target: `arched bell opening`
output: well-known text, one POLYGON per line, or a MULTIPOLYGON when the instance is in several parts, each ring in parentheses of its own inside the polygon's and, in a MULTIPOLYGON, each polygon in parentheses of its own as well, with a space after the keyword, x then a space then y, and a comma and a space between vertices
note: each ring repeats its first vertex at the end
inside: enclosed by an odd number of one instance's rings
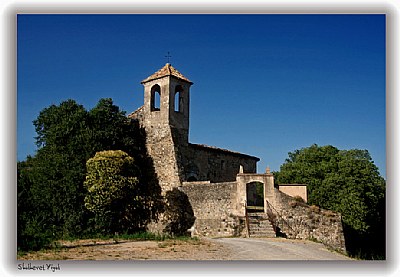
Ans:
POLYGON ((150 109, 152 111, 160 111, 160 107, 161 103, 160 99, 161 97, 161 89, 159 85, 154 85, 151 89, 150 109))

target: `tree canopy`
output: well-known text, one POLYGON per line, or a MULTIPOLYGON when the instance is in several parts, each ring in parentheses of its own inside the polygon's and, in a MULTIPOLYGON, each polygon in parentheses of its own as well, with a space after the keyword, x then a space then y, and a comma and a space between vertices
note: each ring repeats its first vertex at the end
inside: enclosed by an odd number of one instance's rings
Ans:
POLYGON ((38 148, 36 154, 24 161, 18 163, 18 245, 21 249, 31 247, 24 242, 31 241, 46 241, 45 237, 55 238, 81 235, 93 231, 90 219, 94 215, 84 207, 84 200, 86 189, 83 184, 85 180, 86 170, 86 161, 94 156, 96 152, 106 150, 121 150, 133 157, 139 157, 138 162, 143 160, 143 153, 141 153, 139 128, 130 122, 123 111, 113 104, 112 99, 101 99, 95 107, 89 111, 71 99, 56 105, 52 105, 42 110, 34 122, 37 135, 36 142, 38 148))
MULTIPOLYGON (((385 227, 385 181, 381 176, 368 151, 355 149, 349 150, 340 150, 332 146, 319 146, 315 144, 311 146, 289 153, 289 157, 281 167, 279 172, 275 172, 276 183, 280 184, 289 183, 302 183, 307 185, 309 204, 336 211, 341 213, 344 226, 347 236, 345 243, 349 243, 348 250, 357 252, 366 239, 374 237, 375 242, 379 240, 379 244, 373 247, 384 247, 385 227), (354 242, 364 237, 359 243, 354 242)), ((380 255, 384 255, 384 249, 379 249, 380 255)))
POLYGON ((145 209, 143 209, 143 198, 140 194, 139 186, 141 186, 137 177, 138 169, 134 163, 134 159, 124 152, 120 150, 109 150, 105 151, 97 152, 95 156, 87 161, 87 172, 84 184, 87 189, 87 193, 85 197, 85 207, 96 215, 96 227, 101 230, 103 234, 112 234, 115 232, 123 232, 127 233, 137 231, 144 227, 147 218, 145 209))

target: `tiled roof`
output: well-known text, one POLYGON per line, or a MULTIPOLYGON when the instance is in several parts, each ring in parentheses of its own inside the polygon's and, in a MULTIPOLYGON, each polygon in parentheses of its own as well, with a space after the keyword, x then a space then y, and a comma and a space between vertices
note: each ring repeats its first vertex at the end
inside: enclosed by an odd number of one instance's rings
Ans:
POLYGON ((138 113, 142 113, 144 109, 144 105, 142 105, 142 106, 138 108, 138 109, 134 111, 127 115, 129 116, 126 117, 130 118, 134 118, 138 113))
POLYGON ((187 82, 192 83, 191 81, 184 76, 169 63, 168 62, 165 66, 150 76, 145 79, 141 82, 142 84, 148 82, 152 80, 158 79, 167 76, 173 76, 177 78, 187 82))
POLYGON ((233 155, 240 156, 256 160, 257 161, 261 160, 257 157, 245 154, 242 153, 229 150, 207 145, 201 144, 195 144, 189 143, 189 146, 192 147, 199 149, 203 149, 209 151, 223 152, 224 153, 233 155))
POLYGON ((297 184, 279 184, 279 186, 307 186, 307 184, 299 184, 295 183, 297 184))

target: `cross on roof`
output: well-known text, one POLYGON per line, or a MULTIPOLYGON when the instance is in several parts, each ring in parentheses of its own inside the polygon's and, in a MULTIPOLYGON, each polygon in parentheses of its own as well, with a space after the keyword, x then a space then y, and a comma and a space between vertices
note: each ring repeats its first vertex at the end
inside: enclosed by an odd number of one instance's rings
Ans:
POLYGON ((169 51, 168 51, 166 56, 165 57, 167 58, 167 62, 170 63, 170 58, 173 56, 171 56, 169 51))

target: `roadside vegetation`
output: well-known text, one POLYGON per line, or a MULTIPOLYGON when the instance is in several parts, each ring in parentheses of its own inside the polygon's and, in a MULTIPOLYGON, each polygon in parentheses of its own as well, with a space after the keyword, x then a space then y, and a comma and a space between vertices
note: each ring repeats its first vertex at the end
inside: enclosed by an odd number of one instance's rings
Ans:
POLYGON ((349 150, 340 150, 332 146, 320 146, 315 145, 289 153, 289 157, 281 167, 279 172, 274 173, 277 185, 290 183, 307 184, 308 196, 308 204, 341 213, 347 250, 350 256, 361 259, 385 259, 386 229, 385 230, 386 182, 381 176, 368 151, 355 149, 349 150))
POLYGON ((147 252, 158 249, 165 251, 176 252, 178 248, 196 247, 201 246, 207 246, 207 243, 197 238, 192 238, 188 236, 174 236, 163 234, 155 234, 147 232, 141 232, 133 234, 126 234, 110 236, 99 235, 81 239, 73 238, 65 240, 58 240, 47 246, 37 251, 18 251, 18 259, 23 260, 69 260, 73 259, 88 260, 94 260, 121 259, 127 260, 137 256, 140 259, 146 256, 140 256, 140 252, 147 252), (150 243, 142 245, 141 242, 150 243))

